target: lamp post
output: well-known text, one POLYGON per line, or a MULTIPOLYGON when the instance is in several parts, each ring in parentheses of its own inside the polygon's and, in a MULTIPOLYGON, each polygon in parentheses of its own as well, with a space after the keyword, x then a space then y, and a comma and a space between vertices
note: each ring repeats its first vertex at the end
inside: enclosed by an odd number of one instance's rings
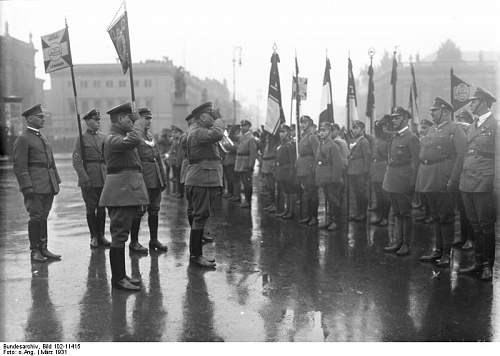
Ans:
POLYGON ((234 124, 236 124, 237 120, 237 113, 236 94, 236 64, 238 63, 239 66, 241 66, 242 62, 241 60, 242 48, 241 46, 233 46, 233 61, 232 59, 233 67, 233 110, 234 124))

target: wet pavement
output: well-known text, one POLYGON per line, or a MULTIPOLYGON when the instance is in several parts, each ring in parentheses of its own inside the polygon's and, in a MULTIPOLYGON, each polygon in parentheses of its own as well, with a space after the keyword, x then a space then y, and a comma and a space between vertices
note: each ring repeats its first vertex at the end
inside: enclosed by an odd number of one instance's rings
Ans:
MULTIPOLYGON (((49 218, 49 248, 63 255, 63 261, 47 264, 31 263, 28 250, 27 217, 13 172, 2 166, 0 189, 2 222, 0 244, 2 269, 0 295, 3 304, 1 312, 1 341, 349 341, 500 340, 500 268, 496 264, 493 283, 484 283, 472 277, 456 275, 457 267, 470 261, 470 253, 454 250, 452 270, 439 270, 431 265, 419 263, 416 258, 431 247, 431 229, 425 225, 415 225, 411 256, 402 258, 382 252, 389 240, 387 228, 367 228, 358 223, 353 223, 336 232, 329 232, 278 219, 263 213, 256 193, 251 212, 223 199, 216 206, 216 217, 210 221, 209 231, 216 235, 216 243, 204 246, 205 254, 217 258, 216 271, 203 271, 188 265, 188 223, 185 217, 185 202, 165 193, 162 203, 159 232, 160 239, 168 244, 169 252, 141 257, 127 255, 127 273, 143 278, 143 291, 133 294, 113 290, 110 285, 110 270, 107 249, 90 250, 83 202, 70 161, 60 159, 58 166, 63 182, 49 218)), ((147 219, 143 219, 140 240, 145 246, 148 241, 147 219)))

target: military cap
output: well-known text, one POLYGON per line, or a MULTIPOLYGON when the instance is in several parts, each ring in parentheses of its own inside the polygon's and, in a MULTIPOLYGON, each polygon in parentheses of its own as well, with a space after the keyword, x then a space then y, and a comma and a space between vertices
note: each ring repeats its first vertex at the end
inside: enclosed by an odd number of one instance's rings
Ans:
POLYGON ((29 108, 22 113, 22 116, 26 118, 33 115, 40 115, 47 116, 50 114, 44 110, 41 104, 37 104, 29 108))
POLYGON ((183 132, 182 129, 181 129, 178 127, 174 125, 171 125, 171 131, 177 131, 181 133, 183 132))
POLYGON ((432 120, 427 118, 423 118, 423 120, 422 118, 420 122, 421 126, 423 123, 424 125, 433 126, 433 124, 434 124, 432 120))
POLYGON ((124 113, 127 114, 132 114, 132 107, 131 103, 127 102, 114 107, 107 111, 107 114, 112 115, 124 113))
POLYGON ((456 119, 457 119, 462 122, 471 123, 472 123, 473 119, 473 117, 471 113, 467 110, 463 109, 465 110, 461 110, 455 114, 456 119))
POLYGON ((100 112, 95 108, 93 108, 83 116, 84 121, 85 120, 94 119, 100 120, 100 112))
POLYGON ((489 92, 479 87, 477 87, 474 93, 467 101, 471 101, 475 99, 483 100, 487 102, 489 106, 490 105, 495 102, 496 102, 496 98, 489 92))
POLYGON ((319 129, 322 130, 322 129, 326 129, 331 131, 332 129, 332 125, 333 127, 332 123, 328 122, 329 121, 325 121, 323 122, 319 125, 319 129))
POLYGON ((313 121, 310 116, 306 115, 304 115, 300 117, 299 121, 300 123, 305 122, 310 122, 308 123, 313 124, 313 121))
POLYGON ((280 131, 286 131, 290 132, 291 131, 291 127, 286 124, 282 124, 280 127, 280 131))
POLYGON ((139 115, 140 115, 147 118, 152 118, 152 115, 151 110, 145 107, 141 108, 139 108, 138 111, 139 115))
POLYGON ((203 113, 212 113, 213 109, 213 105, 212 102, 207 102, 203 104, 202 104, 194 109, 191 113, 192 116, 198 116, 203 113))
POLYGON ((391 118, 397 117, 405 115, 409 118, 411 118, 411 113, 402 107, 400 106, 396 106, 392 111, 390 115, 391 118))
POLYGON ((185 119, 187 121, 188 121, 194 118, 194 116, 191 112, 185 119))
POLYGON ((453 112, 453 106, 446 101, 440 97, 436 97, 433 102, 432 106, 431 106, 430 110, 436 110, 444 108, 445 109, 451 112, 453 112))
POLYGON ((340 126, 336 123, 332 123, 331 126, 332 130, 335 129, 340 131, 340 126))
POLYGON ((360 127, 358 128, 364 129, 365 127, 365 126, 364 122, 363 122, 359 120, 354 120, 352 124, 352 127, 355 128, 360 127))
POLYGON ((243 120, 240 122, 240 126, 251 126, 251 122, 247 120, 243 119, 245 120, 243 120))

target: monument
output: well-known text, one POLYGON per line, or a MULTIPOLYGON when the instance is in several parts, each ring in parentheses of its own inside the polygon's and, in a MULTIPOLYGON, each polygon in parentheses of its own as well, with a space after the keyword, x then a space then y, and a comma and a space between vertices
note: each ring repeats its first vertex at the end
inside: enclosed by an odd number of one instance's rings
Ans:
POLYGON ((175 88, 173 106, 173 120, 172 124, 176 125, 184 130, 188 128, 185 119, 190 112, 190 108, 186 96, 186 83, 185 72, 183 67, 178 67, 176 71, 175 78, 175 88))

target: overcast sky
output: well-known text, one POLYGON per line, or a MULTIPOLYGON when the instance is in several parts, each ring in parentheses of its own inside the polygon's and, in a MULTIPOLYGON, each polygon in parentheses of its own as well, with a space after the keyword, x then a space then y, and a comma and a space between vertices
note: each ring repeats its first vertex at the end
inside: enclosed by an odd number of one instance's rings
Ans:
MULTIPOLYGON (((285 113, 289 113, 292 72, 294 68, 294 54, 297 50, 301 76, 309 77, 308 99, 303 104, 303 112, 316 117, 319 112, 326 48, 332 64, 332 73, 334 105, 342 105, 345 101, 347 70, 347 58, 349 51, 353 62, 355 74, 369 62, 367 51, 371 46, 376 49, 375 62, 379 60, 385 49, 392 51, 396 45, 406 61, 410 54, 419 52, 422 57, 435 51, 444 40, 451 38, 463 50, 499 51, 500 1, 490 0, 458 1, 426 0, 410 1, 310 0, 306 1, 266 0, 192 0, 170 1, 128 0, 127 5, 129 20, 133 61, 170 57, 176 65, 183 65, 194 75, 222 80, 226 79, 232 92, 232 62, 234 46, 242 46, 242 66, 237 68, 237 96, 245 103, 257 103, 260 95, 260 107, 265 110, 272 45, 276 42, 281 60, 279 67, 285 113)), ((106 30, 121 3, 120 0, 86 0, 20 1, 0 2, 2 33, 8 20, 10 35, 27 41, 31 31, 36 48, 40 49, 40 36, 59 30, 64 27, 64 17, 68 19, 74 63, 114 63, 117 56, 106 30)), ((37 75, 45 80, 41 52, 36 57, 37 75)))

